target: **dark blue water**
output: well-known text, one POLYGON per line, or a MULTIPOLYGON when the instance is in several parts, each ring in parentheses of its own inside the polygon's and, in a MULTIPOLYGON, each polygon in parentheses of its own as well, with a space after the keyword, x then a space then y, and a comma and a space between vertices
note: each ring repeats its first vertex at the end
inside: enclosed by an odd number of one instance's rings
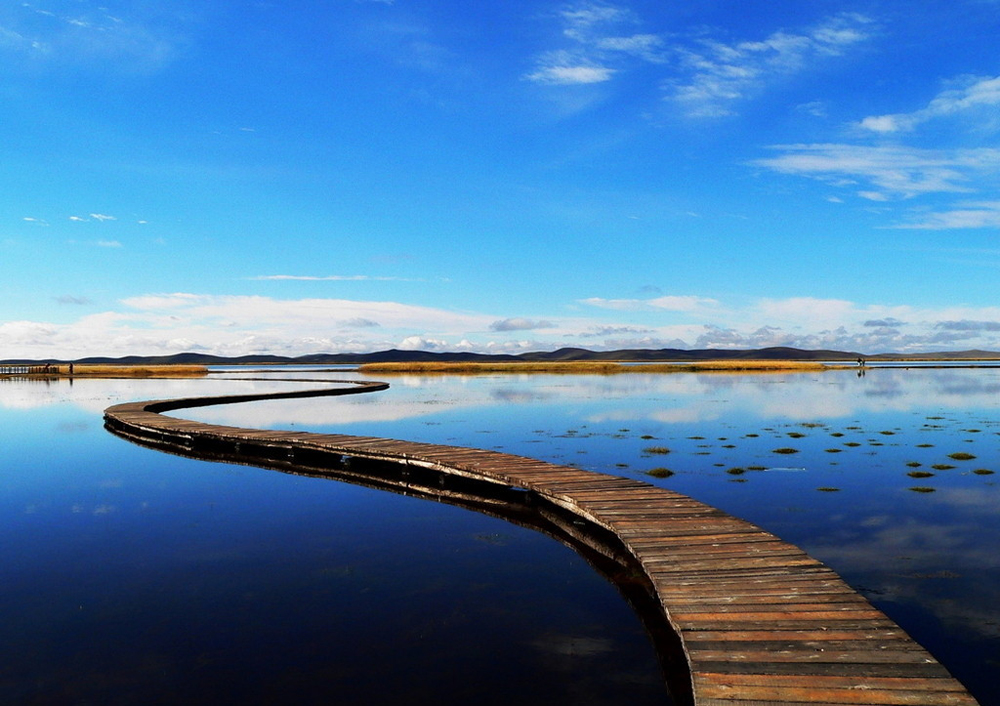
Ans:
POLYGON ((617 591, 571 550, 543 535, 459 508, 325 480, 181 458, 135 446, 103 431, 100 410, 116 400, 221 392, 245 383, 76 381, 74 385, 0 382, 0 559, 0 704, 323 704, 594 703, 665 703, 663 679, 644 628, 617 591))
MULTIPOLYGON (((326 481, 178 458, 131 445, 101 430, 100 411, 113 401, 282 388, 303 383, 230 380, 159 382, 78 381, 76 386, 0 385, 0 441, 4 462, 0 515, 4 537, 3 642, 0 700, 26 703, 214 701, 376 703, 402 699, 420 703, 500 702, 630 703, 662 701, 661 677, 639 622, 612 588, 571 551, 544 536, 460 509, 326 481)), ((360 397, 292 400, 177 412, 216 423, 375 435, 498 449, 641 479, 678 490, 763 526, 824 560, 927 647, 988 706, 1000 706, 1000 490, 1000 370, 877 369, 816 374, 418 377, 392 377, 390 391, 360 397), (646 475, 654 467, 674 472, 668 479, 646 475)))

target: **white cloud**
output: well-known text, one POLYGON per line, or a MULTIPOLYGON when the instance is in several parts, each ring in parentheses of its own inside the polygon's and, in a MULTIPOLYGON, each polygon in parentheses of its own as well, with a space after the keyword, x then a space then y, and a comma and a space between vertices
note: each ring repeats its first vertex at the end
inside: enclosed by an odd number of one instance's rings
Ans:
POLYGON ((178 47, 184 44, 182 26, 194 16, 189 12, 181 12, 178 6, 158 8, 153 3, 134 8, 127 19, 109 13, 106 7, 92 0, 79 0, 66 9, 55 12, 20 2, 16 8, 5 16, 6 26, 0 29, 0 51, 5 50, 32 57, 40 65, 72 65, 76 68, 105 70, 109 68, 130 73, 157 70, 176 56, 178 47))
POLYGON ((719 305, 715 299, 693 296, 662 296, 651 299, 607 299, 596 297, 580 300, 585 304, 600 308, 624 311, 656 311, 694 312, 719 305))
POLYGON ((620 52, 640 57, 653 63, 660 63, 666 60, 663 54, 664 41, 661 37, 651 34, 636 34, 631 36, 611 37, 601 38, 595 41, 595 46, 600 49, 615 52, 620 52))
POLYGON ((694 296, 661 296, 647 301, 648 305, 656 309, 683 312, 692 312, 716 306, 719 303, 713 299, 694 296))
POLYGON ((864 118, 859 124, 864 129, 879 133, 890 133, 900 130, 900 121, 897 116, 886 115, 882 116, 873 116, 864 118))
POLYGON ((770 324, 798 325, 807 321, 814 327, 825 328, 845 323, 858 318, 855 304, 847 300, 829 299, 821 299, 810 297, 794 297, 783 299, 762 299, 755 306, 755 320, 762 320, 770 324))
POLYGON ((986 118, 994 129, 1000 124, 996 116, 995 109, 1000 103, 1000 76, 996 77, 962 77, 955 82, 958 86, 946 90, 937 95, 926 107, 911 113, 893 114, 867 117, 860 121, 859 125, 862 129, 881 134, 912 131, 922 123, 935 119, 974 111, 985 108, 991 111, 986 118))
POLYGON ((846 13, 826 20, 820 25, 797 34, 779 30, 761 41, 743 41, 729 44, 703 39, 691 48, 678 48, 677 53, 683 69, 682 76, 668 82, 670 98, 690 117, 719 117, 735 113, 734 103, 760 93, 772 82, 808 69, 814 62, 841 54, 846 48, 869 38, 871 21, 862 15, 846 13))
POLYGON ((554 328, 554 324, 550 322, 542 320, 533 320, 525 318, 509 318, 496 321, 490 324, 490 330, 499 332, 531 330, 538 329, 547 329, 554 328))
POLYGON ((927 122, 948 118, 965 121, 948 123, 949 136, 965 137, 1000 130, 1000 77, 962 77, 951 82, 953 87, 941 92, 924 107, 914 112, 867 116, 854 125, 862 134, 879 136, 883 144, 794 144, 772 146, 779 156, 755 160, 752 164, 779 172, 823 181, 835 187, 852 189, 860 199, 879 202, 939 195, 982 193, 986 197, 976 202, 964 202, 915 211, 904 222, 889 226, 898 229, 944 230, 1000 227, 1000 220, 996 189, 1000 171, 1000 149, 992 147, 926 149, 907 145, 902 142, 927 122), (887 143, 890 136, 896 143, 887 143))
POLYGON ((866 183, 876 188, 864 191, 869 195, 875 191, 887 196, 908 198, 931 193, 958 193, 974 191, 974 185, 984 177, 1000 174, 1000 150, 992 148, 945 150, 932 150, 890 145, 871 146, 842 144, 794 144, 773 146, 769 149, 782 153, 777 157, 755 160, 752 164, 768 168, 778 172, 817 179, 840 186, 866 183))
POLYGON ((534 82, 549 85, 568 85, 601 83, 609 80, 614 73, 613 69, 603 66, 593 64, 568 52, 561 51, 548 53, 539 60, 539 67, 524 78, 534 82))
POLYGON ((934 230, 987 228, 1000 228, 1000 201, 990 201, 988 202, 971 202, 960 204, 954 209, 938 212, 920 214, 920 218, 912 223, 893 226, 898 229, 911 229, 934 230))
POLYGON ((828 113, 827 105, 821 101, 813 101, 795 106, 798 112, 816 117, 826 117, 828 113))
POLYGON ((113 216, 104 214, 96 213, 91 213, 89 216, 95 220, 103 222, 106 221, 114 221, 118 219, 113 216))
MULTIPOLYGON (((629 10, 607 3, 582 3, 556 13, 563 29, 558 39, 564 47, 538 54, 534 69, 524 76, 528 80, 545 85, 575 85, 605 83, 638 64, 661 66, 674 74, 663 79, 670 100, 691 117, 715 117, 735 113, 735 103, 763 91, 771 83, 808 69, 815 63, 841 54, 848 48, 869 38, 871 21, 860 14, 845 13, 826 19, 818 25, 799 32, 777 31, 761 40, 728 43, 700 38, 687 40, 636 30, 641 21, 629 10)), ((820 103, 812 103, 810 109, 814 112, 821 110, 820 103)))
POLYGON ((628 13, 624 8, 604 3, 583 3, 578 6, 562 10, 559 14, 565 21, 567 26, 564 32, 568 35, 579 38, 590 31, 594 26, 618 21, 628 17, 628 13))
POLYGON ((422 281, 424 280, 406 278, 383 276, 357 275, 334 275, 322 276, 300 275, 263 275, 249 278, 248 279, 255 281, 411 281, 422 281))
POLYGON ((399 348, 405 350, 423 350, 427 351, 444 350, 448 348, 448 344, 447 340, 426 338, 422 336, 410 336, 403 339, 399 344, 399 348))
POLYGON ((397 302, 332 299, 281 300, 265 297, 175 293, 143 295, 124 300, 120 310, 85 314, 68 323, 19 321, 0 323, 0 348, 8 357, 73 358, 87 355, 166 354, 191 350, 223 355, 262 353, 293 355, 322 352, 362 352, 395 348, 512 353, 577 346, 600 350, 631 348, 751 348, 783 346, 811 349, 824 348, 864 352, 953 350, 973 348, 1000 350, 1000 307, 956 307, 936 309, 858 303, 846 300, 803 297, 724 303, 705 297, 661 297, 656 300, 595 299, 600 315, 542 321, 432 308, 397 302), (534 330, 531 339, 505 340, 507 333, 534 330), (682 315, 684 323, 669 320, 682 315))
POLYGON ((570 48, 542 52, 535 61, 536 68, 524 76, 526 80, 545 85, 582 85, 602 83, 610 81, 620 69, 617 65, 623 55, 653 60, 662 41, 658 36, 647 34, 622 35, 616 30, 623 25, 633 24, 635 20, 631 13, 621 7, 600 3, 582 3, 556 13, 562 25, 560 41, 571 40, 570 48))

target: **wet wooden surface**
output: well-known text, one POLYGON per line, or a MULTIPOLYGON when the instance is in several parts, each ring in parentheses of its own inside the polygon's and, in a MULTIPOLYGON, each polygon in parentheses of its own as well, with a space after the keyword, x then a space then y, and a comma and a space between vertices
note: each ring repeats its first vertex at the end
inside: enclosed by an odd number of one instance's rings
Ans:
POLYGON ((386 388, 384 384, 364 384, 345 389, 120 404, 105 410, 108 427, 131 436, 190 446, 205 444, 258 449, 262 454, 288 457, 306 451, 419 466, 492 483, 524 489, 616 534, 648 575, 667 618, 681 640, 690 671, 691 696, 698 706, 750 706, 806 704, 974 705, 977 701, 927 652, 830 569, 806 553, 751 524, 686 496, 636 480, 588 471, 494 451, 357 436, 261 430, 211 425, 164 416, 160 412, 197 406, 283 397, 345 394, 386 388))

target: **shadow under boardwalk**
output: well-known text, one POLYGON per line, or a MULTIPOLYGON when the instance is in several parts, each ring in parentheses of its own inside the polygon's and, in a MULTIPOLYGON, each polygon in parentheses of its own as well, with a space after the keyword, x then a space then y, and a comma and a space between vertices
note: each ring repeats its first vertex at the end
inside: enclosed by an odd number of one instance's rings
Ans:
POLYGON ((172 453, 336 478, 373 487, 446 501, 543 531, 576 549, 617 586, 642 618, 658 652, 668 687, 677 703, 711 706, 790 704, 976 705, 975 699, 930 654, 827 567, 801 550, 753 525, 683 495, 639 481, 486 450, 367 437, 225 427, 164 416, 161 412, 194 407, 271 399, 352 394, 387 389, 387 383, 349 383, 345 386, 277 393, 136 402, 112 406, 105 411, 106 428, 124 438, 172 453))

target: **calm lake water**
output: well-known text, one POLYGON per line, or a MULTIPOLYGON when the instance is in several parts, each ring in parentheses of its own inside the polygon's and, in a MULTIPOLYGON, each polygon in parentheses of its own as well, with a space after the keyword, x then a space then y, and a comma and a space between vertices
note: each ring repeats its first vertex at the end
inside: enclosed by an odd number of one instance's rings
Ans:
MULTIPOLYGON (((0 703, 469 703, 664 704, 662 676, 643 626, 615 589, 569 549, 543 535, 459 508, 329 481, 177 457, 132 445, 102 430, 101 411, 115 401, 284 389, 316 383, 243 379, 242 371, 191 381, 0 381, 0 447, 4 459, 0 505, 2 548, 0 703)), ((1000 706, 1000 504, 1000 369, 874 369, 859 378, 853 370, 785 375, 625 374, 614 376, 392 376, 390 391, 354 397, 275 401, 178 411, 179 416, 225 424, 363 434, 495 449, 637 478, 687 494, 765 527, 826 562, 939 658, 987 706, 1000 706), (646 475, 656 467, 674 472, 664 479, 646 475)), ((352 373, 308 371, 254 374, 258 378, 357 379, 352 373)))

